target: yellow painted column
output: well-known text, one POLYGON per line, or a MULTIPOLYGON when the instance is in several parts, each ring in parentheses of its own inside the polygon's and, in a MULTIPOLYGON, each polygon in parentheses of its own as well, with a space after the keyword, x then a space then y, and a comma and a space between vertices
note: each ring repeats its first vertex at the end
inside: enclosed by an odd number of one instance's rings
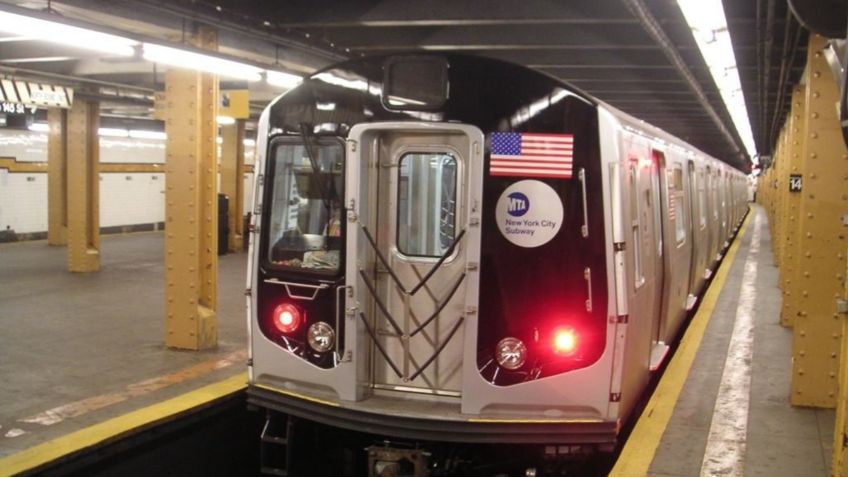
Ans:
MULTIPOLYGON (((166 204, 165 242, 166 288, 166 346, 194 350, 213 348, 217 345, 217 176, 218 172, 216 139, 217 133, 216 115, 218 86, 216 76, 172 67, 166 74, 166 204)), ((202 27, 195 42, 199 48, 217 49, 217 32, 202 27)))
POLYGON ((785 236, 785 227, 784 204, 787 193, 786 189, 785 172, 787 168, 785 140, 787 131, 785 125, 781 129, 775 149, 774 156, 774 162, 777 179, 777 187, 772 220, 770 222, 772 225, 772 230, 774 258, 776 263, 779 267, 782 265, 782 254, 785 236))
POLYGON ((793 370, 790 402, 795 405, 822 407, 834 407, 836 403, 842 324, 836 309, 836 300, 844 291, 846 234, 842 219, 848 205, 848 157, 835 107, 838 95, 838 87, 821 52, 827 40, 812 34, 808 48, 808 72, 805 92, 808 115, 808 123, 803 173, 803 188, 800 201, 800 262, 793 289, 800 291, 799 310, 795 319, 793 346, 793 370))
POLYGON ((221 192, 229 197, 229 221, 228 250, 232 252, 242 250, 243 244, 242 222, 244 191, 244 143, 245 125, 244 120, 238 119, 234 124, 221 127, 222 144, 221 173, 221 192))
POLYGON ((67 114, 66 110, 58 108, 49 108, 47 116, 49 128, 48 141, 48 245, 67 245, 67 225, 68 221, 67 198, 67 167, 66 140, 67 114))
MULTIPOLYGON (((836 414, 832 460, 832 476, 848 476, 848 447, 846 443, 848 439, 848 361, 845 360, 848 356, 848 311, 843 309, 841 353, 839 379, 839 390, 836 414)), ((848 307, 848 281, 846 281, 843 293, 843 307, 848 307)), ((846 274, 848 274, 848 266, 846 266, 846 274)), ((848 254, 848 248, 845 253, 848 254)))
MULTIPOLYGON (((801 196, 802 192, 792 192, 787 195, 786 203, 787 214, 786 238, 780 272, 780 282, 783 296, 782 300, 781 325, 790 327, 794 325, 795 316, 798 312, 797 297, 801 295, 793 288, 793 279, 797 274, 799 263, 799 246, 800 222, 799 217, 801 196)), ((806 134, 806 109, 805 90, 802 86, 798 86, 793 90, 790 115, 787 121, 789 130, 788 173, 789 177, 796 175, 802 175, 803 162, 806 134)))
POLYGON ((99 105, 95 102, 77 99, 67 114, 67 131, 66 142, 67 164, 67 201, 68 215, 67 228, 68 264, 70 272, 94 272, 99 270, 99 145, 98 141, 99 105))

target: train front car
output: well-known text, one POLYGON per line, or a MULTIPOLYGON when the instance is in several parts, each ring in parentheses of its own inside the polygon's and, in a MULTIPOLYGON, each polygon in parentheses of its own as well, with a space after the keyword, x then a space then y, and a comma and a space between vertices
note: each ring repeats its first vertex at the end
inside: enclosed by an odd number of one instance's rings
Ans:
POLYGON ((277 100, 262 114, 256 171, 254 231, 249 272, 250 402, 327 425, 385 436, 388 440, 555 445, 555 451, 611 449, 623 414, 613 357, 622 358, 623 335, 617 343, 612 258, 614 254, 603 197, 609 197, 601 153, 597 105, 584 95, 539 72, 490 59, 453 55, 417 55, 360 59, 323 70, 277 100))

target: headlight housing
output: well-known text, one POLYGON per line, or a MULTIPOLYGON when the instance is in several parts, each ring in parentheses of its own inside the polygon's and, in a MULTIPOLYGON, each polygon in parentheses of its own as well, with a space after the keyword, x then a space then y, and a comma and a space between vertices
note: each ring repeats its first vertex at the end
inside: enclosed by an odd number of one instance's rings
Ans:
POLYGON ((327 322, 316 322, 309 326, 307 333, 307 340, 310 347, 317 352, 327 352, 334 348, 335 344, 335 332, 332 327, 327 322))
POLYGON ((495 355, 499 365, 504 368, 510 370, 515 370, 523 366, 526 360, 527 352, 526 345, 520 339, 512 337, 506 337, 498 342, 496 348, 495 355))

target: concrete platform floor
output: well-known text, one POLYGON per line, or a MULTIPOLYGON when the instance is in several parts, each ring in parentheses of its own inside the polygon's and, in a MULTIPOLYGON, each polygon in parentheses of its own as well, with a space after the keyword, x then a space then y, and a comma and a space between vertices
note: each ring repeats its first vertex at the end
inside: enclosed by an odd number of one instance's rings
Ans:
POLYGON ((791 366, 792 330, 780 326, 781 294, 778 286, 778 271, 775 265, 766 214, 758 205, 752 205, 752 217, 712 316, 681 394, 650 467, 649 476, 658 477, 711 475, 789 477, 829 476, 835 415, 834 410, 794 407, 789 404, 791 366), (749 406, 741 467, 723 472, 702 473, 702 464, 736 317, 739 308, 745 263, 751 253, 755 227, 759 227, 759 249, 753 258, 757 274, 753 286, 753 343, 750 378, 749 406))
POLYGON ((101 236, 101 272, 88 274, 72 274, 67 271, 65 247, 49 247, 45 241, 0 244, 0 426, 0 457, 12 453, 246 371, 246 321, 244 303, 246 253, 224 255, 219 259, 218 349, 198 352, 167 349, 164 345, 164 310, 163 233, 150 233, 101 236))

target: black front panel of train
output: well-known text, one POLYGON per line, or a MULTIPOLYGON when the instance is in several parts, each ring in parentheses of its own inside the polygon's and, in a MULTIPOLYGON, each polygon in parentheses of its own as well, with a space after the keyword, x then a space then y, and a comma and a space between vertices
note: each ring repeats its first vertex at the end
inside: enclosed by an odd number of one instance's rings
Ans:
POLYGON ((504 146, 491 140, 487 143, 482 240, 478 353, 478 369, 485 378, 498 385, 508 385, 558 374, 591 365, 601 356, 606 345, 607 296, 601 170, 596 108, 579 101, 567 99, 548 108, 515 129, 521 142, 535 133, 562 133, 571 138, 573 148, 571 177, 556 177, 553 173, 529 169, 507 177, 496 175, 498 161, 491 159, 504 153, 504 146), (500 366, 496 350, 502 341, 510 337, 521 341, 526 356, 520 366, 500 366), (557 216, 558 201, 562 208, 562 221, 557 232, 550 237, 521 236, 546 233, 544 222, 523 221, 525 209, 546 208, 541 217, 557 216), (585 173, 586 216, 583 209, 583 188, 579 179, 580 169, 585 173), (529 190, 552 190, 556 194, 530 196, 529 190), (510 205, 506 217, 497 205, 507 199, 510 205), (589 233, 584 237, 583 225, 589 233), (545 185, 532 184, 535 180, 545 185))

